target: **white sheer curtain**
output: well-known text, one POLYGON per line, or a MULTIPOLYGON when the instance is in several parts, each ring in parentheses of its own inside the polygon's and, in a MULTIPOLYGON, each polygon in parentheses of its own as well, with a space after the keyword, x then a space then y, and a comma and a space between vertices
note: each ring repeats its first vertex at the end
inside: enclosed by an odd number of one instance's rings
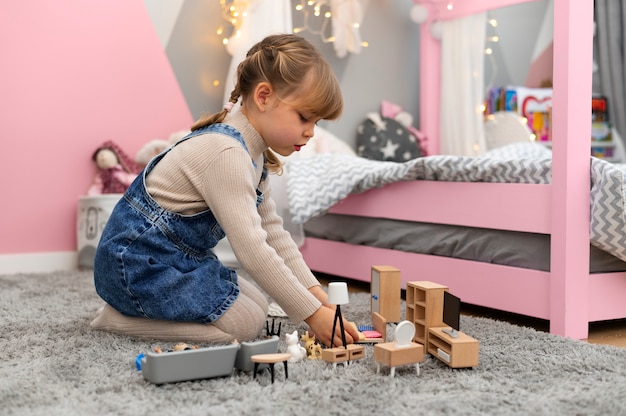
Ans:
POLYGON ((473 156, 483 153, 486 147, 485 142, 483 123, 483 115, 480 109, 484 98, 484 56, 486 25, 486 13, 480 13, 463 18, 442 22, 441 55, 442 76, 441 81, 441 116, 440 120, 441 142, 441 154, 447 154, 473 156))
POLYGON ((237 65, 244 59, 247 52, 253 45, 264 38, 269 35, 281 33, 292 33, 293 29, 292 19, 291 4, 291 0, 253 0, 249 2, 246 15, 242 22, 239 33, 232 36, 227 47, 228 52, 232 55, 232 58, 227 77, 224 93, 224 104, 228 101, 234 86, 237 65))

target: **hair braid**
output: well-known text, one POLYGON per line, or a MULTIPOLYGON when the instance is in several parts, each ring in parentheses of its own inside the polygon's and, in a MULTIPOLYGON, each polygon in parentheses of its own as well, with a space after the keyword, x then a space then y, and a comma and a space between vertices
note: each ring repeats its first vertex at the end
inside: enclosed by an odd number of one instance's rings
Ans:
MULTIPOLYGON (((339 117, 343 109, 343 100, 340 87, 333 70, 315 46, 302 37, 291 34, 281 34, 268 36, 250 48, 242 62, 237 66, 236 83, 229 100, 225 108, 216 113, 203 116, 191 127, 193 131, 211 124, 223 122, 231 106, 251 95, 258 83, 265 82, 270 84, 280 99, 301 110, 312 114, 321 119, 333 120, 339 117)), ((272 172, 279 174, 283 165, 277 155, 268 149, 264 153, 265 159, 264 166, 272 172)))

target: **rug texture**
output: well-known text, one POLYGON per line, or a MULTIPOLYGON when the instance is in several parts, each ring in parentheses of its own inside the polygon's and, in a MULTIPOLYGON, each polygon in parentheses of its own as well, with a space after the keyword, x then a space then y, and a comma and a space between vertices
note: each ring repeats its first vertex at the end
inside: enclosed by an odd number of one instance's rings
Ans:
MULTIPOLYGON (((626 349, 588 344, 485 318, 462 316, 462 330, 480 341, 479 366, 473 369, 451 369, 427 354, 418 377, 413 366, 398 367, 394 378, 389 377, 388 367, 377 374, 371 346, 366 347, 366 358, 334 368, 325 362, 306 360, 289 364, 289 378, 285 381, 282 365, 276 366, 276 381, 271 385, 269 371, 260 372, 255 380, 251 373, 234 371, 229 377, 156 385, 147 382, 134 367, 135 356, 158 345, 169 348, 165 343, 140 341, 93 330, 88 326, 102 302, 94 291, 92 271, 45 273, 0 276, 0 415, 304 415, 409 414, 432 415, 626 415, 626 349)), ((358 323, 370 323, 368 293, 350 294, 350 303, 341 308, 346 317, 358 323)), ((298 329, 302 333, 307 326, 282 319, 282 334, 298 329)), ((286 345, 282 336, 279 350, 286 351, 286 345)))

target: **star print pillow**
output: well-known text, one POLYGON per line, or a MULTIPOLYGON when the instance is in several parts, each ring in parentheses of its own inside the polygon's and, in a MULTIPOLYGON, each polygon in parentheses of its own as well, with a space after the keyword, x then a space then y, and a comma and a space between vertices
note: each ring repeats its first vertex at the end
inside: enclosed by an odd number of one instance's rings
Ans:
POLYGON ((357 128, 357 154, 362 157, 373 160, 403 162, 422 156, 421 155, 420 147, 415 138, 404 125, 394 119, 382 116, 376 113, 370 113, 366 119, 357 128))

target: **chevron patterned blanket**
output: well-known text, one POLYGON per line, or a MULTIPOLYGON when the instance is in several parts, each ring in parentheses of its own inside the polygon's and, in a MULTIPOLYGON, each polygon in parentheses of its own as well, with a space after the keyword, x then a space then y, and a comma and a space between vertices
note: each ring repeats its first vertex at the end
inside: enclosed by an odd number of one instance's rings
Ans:
MULTIPOLYGON (((294 223, 300 224, 315 216, 325 213, 336 203, 351 193, 358 193, 398 181, 415 180, 436 180, 441 181, 523 183, 545 184, 551 182, 551 155, 549 150, 538 144, 520 143, 493 150, 480 157, 448 156, 444 155, 419 158, 402 163, 374 161, 348 155, 332 154, 320 154, 287 161, 286 165, 289 208, 294 223)), ((590 240, 592 244, 626 261, 626 197, 625 193, 626 177, 626 166, 613 164, 591 157, 591 215, 590 240)))

